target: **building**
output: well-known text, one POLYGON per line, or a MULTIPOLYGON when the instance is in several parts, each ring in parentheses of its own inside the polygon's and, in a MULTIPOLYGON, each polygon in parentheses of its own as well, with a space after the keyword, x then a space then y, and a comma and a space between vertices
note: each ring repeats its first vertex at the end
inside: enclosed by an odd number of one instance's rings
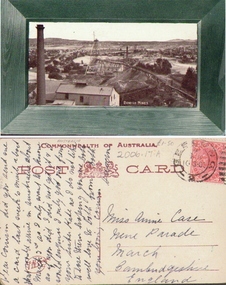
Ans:
POLYGON ((72 105, 93 106, 119 106, 120 102, 120 97, 113 87, 97 86, 89 86, 85 83, 83 82, 79 82, 81 83, 70 84, 66 84, 64 83, 60 84, 60 85, 56 91, 55 103, 65 101, 63 100, 68 100, 75 103, 72 105))

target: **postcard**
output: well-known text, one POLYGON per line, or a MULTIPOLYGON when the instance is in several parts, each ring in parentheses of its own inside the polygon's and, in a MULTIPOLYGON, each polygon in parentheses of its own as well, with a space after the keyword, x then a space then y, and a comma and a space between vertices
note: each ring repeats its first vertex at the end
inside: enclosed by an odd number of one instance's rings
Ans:
POLYGON ((174 138, 170 137, 158 138, 147 137, 87 138, 15 138, 0 138, 0 185, 1 189, 0 226, 0 279, 2 284, 156 284, 168 284, 221 283, 226 282, 226 250, 225 235, 226 213, 225 207, 226 197, 226 138, 174 138))

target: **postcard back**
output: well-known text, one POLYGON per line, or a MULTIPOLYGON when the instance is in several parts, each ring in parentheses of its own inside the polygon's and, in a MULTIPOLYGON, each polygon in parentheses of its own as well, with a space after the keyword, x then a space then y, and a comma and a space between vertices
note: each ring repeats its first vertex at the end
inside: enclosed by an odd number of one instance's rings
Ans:
POLYGON ((1 189, 0 226, 1 239, 0 244, 0 277, 2 284, 129 284, 215 283, 226 282, 226 250, 225 235, 226 213, 225 207, 226 197, 226 139, 182 138, 112 138, 74 138, 44 139, 8 138, 0 140, 0 185, 1 189))

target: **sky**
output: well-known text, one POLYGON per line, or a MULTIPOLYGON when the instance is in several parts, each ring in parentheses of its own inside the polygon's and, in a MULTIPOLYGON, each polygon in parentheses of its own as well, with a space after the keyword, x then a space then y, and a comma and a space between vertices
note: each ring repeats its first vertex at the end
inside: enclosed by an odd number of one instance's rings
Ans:
POLYGON ((84 40, 93 41, 94 37, 100 41, 165 41, 175 39, 188 39, 192 40, 197 39, 197 24, 192 24, 186 23, 182 24, 176 23, 68 23, 40 22, 38 23, 30 22, 29 29, 29 38, 37 38, 37 33, 36 24, 43 24, 45 28, 44 31, 44 38, 59 38, 77 40, 84 40))

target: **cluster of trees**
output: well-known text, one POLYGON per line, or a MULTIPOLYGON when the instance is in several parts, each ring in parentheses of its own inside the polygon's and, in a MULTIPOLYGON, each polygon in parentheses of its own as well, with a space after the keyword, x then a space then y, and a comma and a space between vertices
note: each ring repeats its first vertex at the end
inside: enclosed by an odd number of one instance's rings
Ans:
MULTIPOLYGON (((166 75, 171 73, 171 69, 172 67, 171 63, 166 59, 162 58, 158 58, 154 64, 147 64, 140 62, 137 63, 136 66, 152 71, 158 74, 164 74, 166 75)), ((189 67, 181 82, 181 87, 187 90, 194 92, 196 92, 197 80, 197 68, 195 69, 191 67, 189 67)))
POLYGON ((145 65, 146 69, 147 69, 156 73, 161 74, 166 74, 166 75, 171 73, 171 70, 172 66, 170 62, 166 59, 162 58, 158 58, 154 64, 147 64, 145 65))
POLYGON ((163 74, 170 74, 171 72, 172 65, 171 64, 167 59, 162 58, 158 58, 155 63, 153 68, 156 73, 163 74))
POLYGON ((85 72, 85 67, 79 64, 80 63, 74 63, 72 60, 71 63, 68 64, 64 66, 63 73, 70 73, 70 71, 74 71, 73 70, 77 72, 79 74, 84 74, 85 72))
POLYGON ((189 58, 192 59, 193 57, 194 61, 197 57, 197 47, 196 43, 191 44, 193 45, 188 45, 177 47, 172 47, 161 50, 160 51, 161 54, 165 56, 181 57, 186 57, 188 60, 189 58))
POLYGON ((72 60, 72 62, 64 66, 64 67, 62 71, 56 66, 58 65, 53 65, 51 64, 47 65, 45 69, 47 74, 49 74, 49 78, 51 78, 58 79, 58 80, 63 78, 61 74, 59 73, 68 73, 69 75, 76 74, 83 74, 85 73, 86 67, 84 66, 82 66, 78 63, 74 63, 72 60))
MULTIPOLYGON (((85 73, 85 67, 81 66, 78 64, 73 62, 73 61, 77 56, 81 56, 82 53, 78 51, 65 54, 61 55, 59 50, 45 50, 45 72, 49 74, 49 78, 59 79, 63 78, 61 74, 62 73, 66 73, 70 74, 72 72, 76 73, 81 74, 85 73)), ((33 68, 37 67, 37 53, 36 49, 31 49, 29 52, 29 68, 33 68)), ((69 52, 69 49, 65 51, 69 52)))
POLYGON ((50 64, 46 66, 45 69, 46 73, 50 74, 49 75, 48 77, 51 79, 58 79, 58 80, 62 79, 62 76, 58 73, 60 73, 60 69, 56 67, 58 66, 50 64))
POLYGON ((193 55, 189 56, 187 55, 183 55, 179 61, 179 62, 183 63, 187 63, 194 62, 196 59, 197 58, 193 55))

